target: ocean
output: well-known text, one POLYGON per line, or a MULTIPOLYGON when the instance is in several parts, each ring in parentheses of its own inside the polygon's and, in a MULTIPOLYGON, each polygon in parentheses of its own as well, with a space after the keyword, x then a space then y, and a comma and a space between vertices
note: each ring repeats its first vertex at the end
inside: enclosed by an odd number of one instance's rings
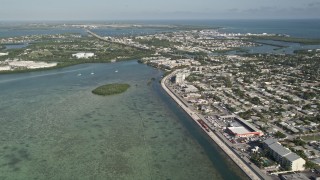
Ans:
MULTIPOLYGON (((135 61, 107 64, 85 64, 54 70, 16 74, 0 75, 0 153, 0 179, 152 179, 247 179, 243 173, 197 126, 171 99, 161 88, 158 82, 163 72, 145 65, 139 64, 135 61), (114 82, 125 82, 130 84, 131 88, 123 94, 107 97, 94 96, 90 91, 101 84, 114 82), (148 85, 149 80, 153 77, 157 79, 152 84, 148 85)), ((213 27, 220 27, 221 31, 239 33, 270 33, 285 34, 297 37, 320 38, 320 25, 319 20, 266 20, 262 21, 254 20, 212 20, 208 21, 154 21, 153 24, 170 24, 201 25, 213 27)), ((0 37, 6 37, 41 34, 53 34, 69 32, 84 33, 82 29, 19 29, 2 28, 3 24, 0 29, 0 37)), ((104 35, 119 36, 127 34, 142 34, 160 32, 164 29, 151 29, 141 32, 137 30, 106 29, 98 31, 104 35)), ((258 46, 256 52, 271 52, 275 49, 271 45, 267 51, 258 46)), ((280 49, 280 53, 287 49, 280 49)), ((289 46, 288 52, 292 51, 289 46)))
POLYGON ((85 64, 54 70, 16 74, 0 75, 0 153, 0 179, 131 179, 147 180, 154 179, 246 179, 246 175, 214 144, 190 118, 162 89, 159 82, 163 72, 133 60, 124 62, 104 64, 85 64), (92 94, 91 90, 103 84, 116 82, 127 83, 131 85, 128 91, 118 95, 103 97, 92 94), (151 78, 157 79, 152 84, 147 85, 151 78))
POLYGON ((280 34, 284 34, 289 35, 293 37, 308 38, 316 38, 320 39, 320 19, 316 19, 284 20, 278 20, 192 20, 158 21, 148 21, 148 23, 170 24, 185 25, 195 25, 202 26, 217 27, 221 28, 221 32, 240 33, 259 33, 280 34))
MULTIPOLYGON (((280 34, 284 34, 289 35, 293 37, 310 38, 316 38, 320 39, 320 19, 302 19, 300 20, 166 20, 144 21, 120 21, 119 23, 143 24, 166 25, 193 25, 210 27, 215 28, 221 28, 221 31, 225 32, 240 33, 261 33, 280 34)), ((5 37, 19 36, 28 35, 47 34, 78 33, 83 34, 84 30, 75 28, 71 28, 67 29, 66 28, 44 29, 28 28, 22 29, 23 25, 15 26, 11 26, 10 23, 0 22, 0 38, 5 37)), ((160 32, 173 31, 169 29, 159 28, 147 28, 143 29, 139 28, 133 28, 124 30, 119 28, 98 29, 97 32, 107 36, 140 35, 156 33, 160 32)), ((107 22, 95 22, 98 23, 115 23, 106 21, 107 22)), ((62 24, 67 22, 59 22, 62 24)), ((80 22, 75 23, 80 25, 80 22)), ((85 23, 90 24, 90 21, 85 23)))

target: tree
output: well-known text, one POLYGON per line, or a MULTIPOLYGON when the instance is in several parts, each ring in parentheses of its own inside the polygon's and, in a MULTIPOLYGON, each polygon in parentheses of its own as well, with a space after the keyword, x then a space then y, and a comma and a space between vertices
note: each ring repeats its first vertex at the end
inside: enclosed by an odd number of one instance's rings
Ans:
POLYGON ((306 144, 306 142, 299 138, 295 138, 295 140, 294 138, 292 142, 296 145, 299 146, 305 146, 306 144))
POLYGON ((250 101, 252 103, 256 105, 260 105, 261 103, 260 99, 257 97, 253 97, 255 98, 251 98, 250 101))
POLYGON ((232 87, 232 83, 230 78, 225 78, 225 79, 224 83, 226 87, 231 88, 232 87))
POLYGON ((306 169, 314 169, 319 167, 319 166, 311 161, 307 160, 305 165, 304 165, 306 169))
POLYGON ((279 131, 278 131, 273 135, 277 138, 286 138, 287 136, 283 133, 279 131))

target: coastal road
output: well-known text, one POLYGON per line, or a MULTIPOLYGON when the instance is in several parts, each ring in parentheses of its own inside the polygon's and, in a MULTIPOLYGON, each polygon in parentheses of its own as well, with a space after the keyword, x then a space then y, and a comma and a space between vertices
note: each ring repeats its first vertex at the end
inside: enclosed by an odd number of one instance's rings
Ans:
POLYGON ((167 81, 168 77, 171 77, 175 72, 170 75, 163 78, 161 82, 161 85, 164 90, 170 95, 173 100, 175 100, 178 105, 185 110, 186 113, 190 115, 190 116, 207 134, 229 157, 246 173, 248 177, 254 180, 260 180, 261 178, 244 162, 222 141, 217 137, 215 133, 211 131, 208 132, 204 129, 203 129, 201 125, 197 120, 202 118, 198 115, 198 114, 190 109, 167 87, 165 82, 167 81))

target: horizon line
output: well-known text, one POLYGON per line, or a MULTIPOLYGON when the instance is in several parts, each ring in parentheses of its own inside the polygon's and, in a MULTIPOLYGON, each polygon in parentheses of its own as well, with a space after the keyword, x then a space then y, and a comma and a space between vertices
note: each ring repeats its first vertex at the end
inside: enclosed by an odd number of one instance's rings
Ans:
POLYGON ((218 20, 216 21, 223 20, 248 20, 263 20, 261 21, 270 20, 320 20, 320 18, 199 18, 179 19, 166 19, 157 18, 153 19, 99 19, 83 20, 79 19, 59 20, 49 20, 51 19, 45 20, 7 20, 3 19, 2 21, 0 18, 0 22, 101 22, 120 21, 208 21, 213 20, 211 21, 218 20))

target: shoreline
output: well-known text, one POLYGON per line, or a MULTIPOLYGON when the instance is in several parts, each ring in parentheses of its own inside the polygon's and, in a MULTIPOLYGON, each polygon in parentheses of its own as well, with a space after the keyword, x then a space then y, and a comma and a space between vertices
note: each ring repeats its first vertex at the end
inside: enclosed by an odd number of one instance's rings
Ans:
POLYGON ((198 114, 187 107, 170 89, 166 86, 165 81, 175 73, 176 72, 174 72, 169 75, 164 77, 161 81, 161 85, 162 87, 171 98, 189 115, 198 125, 220 148, 225 154, 229 156, 229 157, 246 175, 251 179, 255 180, 259 180, 261 179, 256 173, 252 171, 250 167, 241 160, 220 138, 212 131, 210 129, 209 133, 197 120, 201 119, 203 120, 198 114))

